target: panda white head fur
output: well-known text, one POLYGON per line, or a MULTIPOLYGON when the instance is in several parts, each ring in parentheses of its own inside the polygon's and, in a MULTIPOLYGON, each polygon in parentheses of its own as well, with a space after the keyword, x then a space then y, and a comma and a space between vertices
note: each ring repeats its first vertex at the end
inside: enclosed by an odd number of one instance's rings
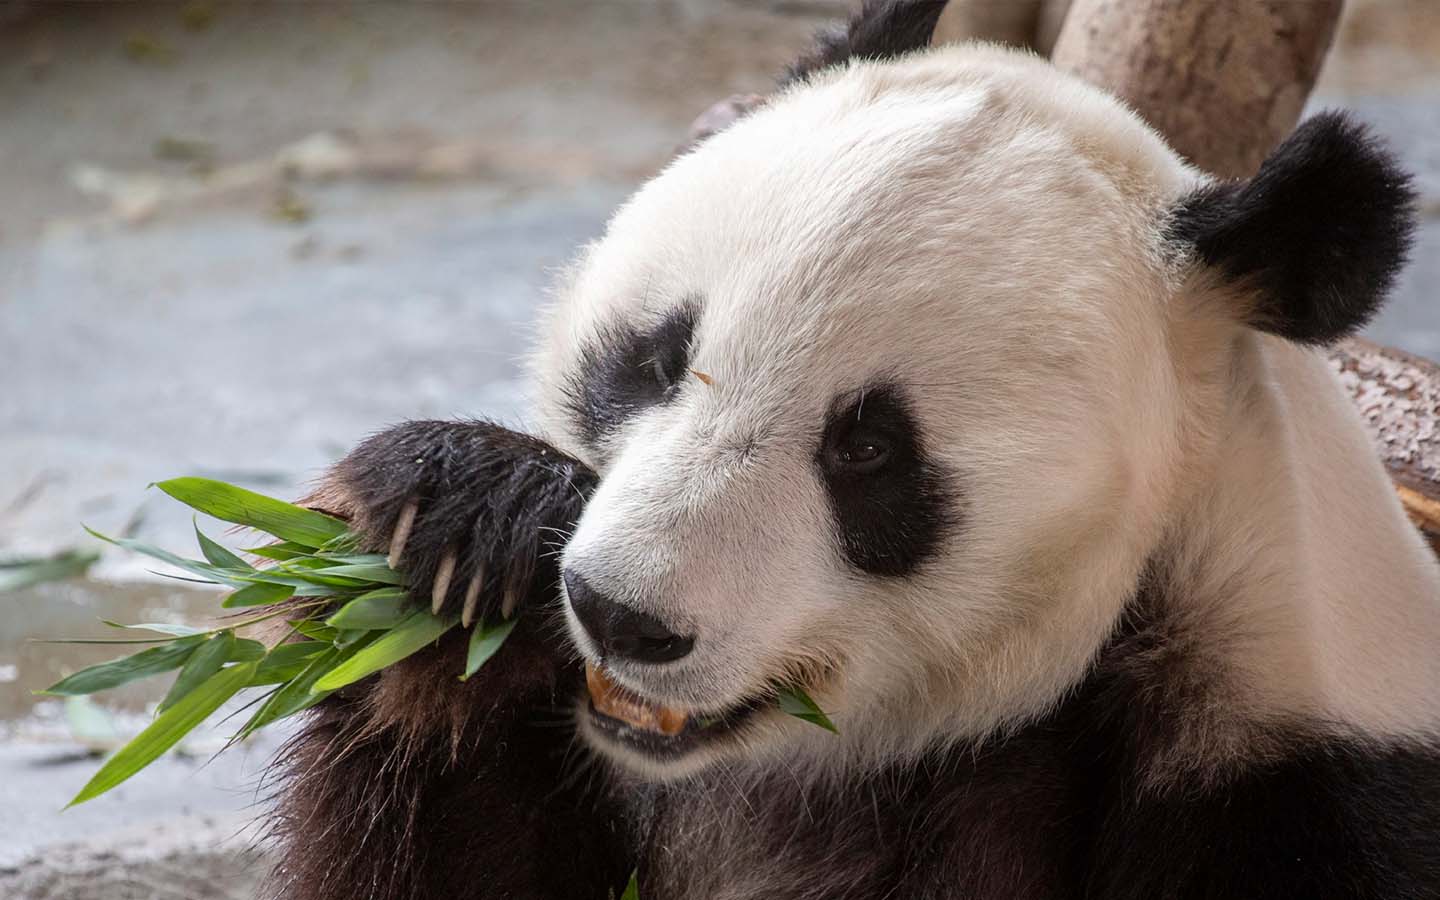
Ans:
MULTIPOLYGON (((535 366, 550 438, 596 467, 602 478, 562 556, 570 632, 580 653, 622 688, 637 708, 685 716, 678 734, 581 711, 581 730, 597 749, 652 777, 677 777, 722 759, 801 762, 807 771, 842 771, 1001 731, 1041 716, 1084 676, 1158 558, 1191 581, 1282 577, 1247 564, 1216 567, 1208 555, 1223 541, 1268 528, 1286 497, 1268 498, 1260 469, 1248 512, 1213 491, 1242 419, 1260 366, 1289 367, 1307 384, 1330 378, 1316 354, 1264 334, 1321 344, 1354 329, 1372 312, 1405 252, 1410 196, 1403 179, 1360 129, 1333 115, 1306 123, 1249 183, 1215 184, 1181 161, 1155 133, 1113 99, 1034 58, 980 45, 821 68, 671 165, 626 203, 565 279, 535 366), (783 684, 802 684, 839 725, 838 737, 778 713, 770 700, 783 684), (1175 539, 1180 529, 1211 534, 1204 547, 1175 539)), ((1261 706, 1337 710, 1283 688, 1297 665, 1270 634, 1255 666, 1241 637, 1227 649, 1261 706)), ((1345 465, 1369 453, 1336 393, 1345 465)), ((1403 522, 1381 497, 1373 517, 1390 529, 1403 522)), ((1274 571, 1295 572, 1288 550, 1275 551, 1274 571)), ((1407 556, 1421 590, 1435 582, 1407 556)))

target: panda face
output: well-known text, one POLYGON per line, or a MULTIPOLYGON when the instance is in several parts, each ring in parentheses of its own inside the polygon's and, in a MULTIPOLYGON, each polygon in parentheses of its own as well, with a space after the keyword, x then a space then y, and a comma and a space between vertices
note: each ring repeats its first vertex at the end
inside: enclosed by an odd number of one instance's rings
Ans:
POLYGON ((1151 133, 1111 102, 1033 62, 986 49, 915 57, 903 65, 856 65, 787 94, 674 163, 624 207, 564 281, 535 368, 549 437, 599 470, 602 481, 562 553, 569 634, 592 668, 593 704, 581 704, 580 729, 599 750, 650 775, 673 778, 722 758, 808 755, 857 763, 922 750, 941 737, 984 734, 1042 711, 1078 676, 1113 624, 1154 538, 1172 476, 1182 409, 1165 312, 1169 278, 1159 243, 1158 202, 1191 178, 1151 133), (801 684, 837 722, 839 737, 776 712, 772 697, 785 684, 801 684))

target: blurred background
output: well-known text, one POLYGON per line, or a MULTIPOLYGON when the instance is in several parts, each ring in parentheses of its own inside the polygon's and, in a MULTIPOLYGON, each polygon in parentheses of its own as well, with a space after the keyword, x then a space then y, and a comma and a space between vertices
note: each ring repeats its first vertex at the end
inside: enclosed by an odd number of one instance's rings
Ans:
MULTIPOLYGON (((608 213, 677 149, 695 115, 729 93, 763 92, 819 25, 847 12, 840 0, 527 0, 457 3, 66 3, 3 1, 0 19, 0 561, 60 559, 81 576, 12 590, 22 566, 0 569, 0 898, 250 898, 263 865, 248 826, 264 793, 259 772, 283 735, 263 736, 211 761, 220 739, 196 738, 108 796, 59 814, 104 752, 138 729, 164 686, 140 684, 93 703, 37 699, 31 692, 108 655, 104 648, 33 644, 33 637, 98 636, 98 620, 194 622, 215 609, 214 594, 156 577, 142 560, 98 549, 79 523, 186 551, 194 544, 188 512, 144 485, 176 474, 208 475, 288 498, 365 434, 407 417, 485 415, 525 426, 520 357, 551 271, 602 229, 608 213)), ((1349 107, 1383 134, 1420 178, 1425 222, 1412 266, 1369 338, 1440 359, 1440 5, 1431 0, 1351 0, 1311 107, 1349 107)))

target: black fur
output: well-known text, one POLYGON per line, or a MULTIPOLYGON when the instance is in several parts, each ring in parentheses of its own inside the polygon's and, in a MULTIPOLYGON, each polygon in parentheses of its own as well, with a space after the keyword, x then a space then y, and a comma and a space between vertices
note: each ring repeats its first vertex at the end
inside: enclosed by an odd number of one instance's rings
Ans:
POLYGON ((314 709, 277 763, 281 775, 271 786, 279 801, 269 825, 280 852, 267 894, 277 900, 470 900, 607 900, 619 894, 635 865, 620 800, 576 762, 568 711, 584 680, 541 617, 526 612, 498 654, 465 683, 460 682, 468 634, 456 629, 431 648, 327 699, 314 709))
POLYGON ((699 315, 699 301, 691 298, 672 309, 656 324, 643 331, 628 323, 605 330, 597 341, 583 350, 580 370, 572 374, 568 384, 569 410, 579 432, 592 449, 638 412, 672 398, 685 380, 692 342, 699 315))
POLYGON ((314 503, 350 520, 355 528, 370 539, 369 549, 384 552, 404 506, 412 500, 418 502, 418 513, 401 561, 417 601, 428 606, 437 569, 447 551, 456 554, 457 561, 447 598, 447 609, 456 612, 472 575, 484 566, 483 612, 492 615, 507 593, 518 600, 531 594, 536 583, 547 599, 559 576, 550 551, 564 544, 597 482, 597 475, 582 462, 537 439, 488 422, 414 421, 397 426, 368 439, 332 469, 314 503))
POLYGON ((838 398, 827 419, 815 460, 829 499, 843 555, 854 568, 873 575, 902 576, 913 573, 937 552, 958 524, 953 511, 957 505, 952 480, 926 453, 917 421, 902 390, 897 385, 881 384, 838 398), (886 455, 874 471, 858 471, 842 458, 852 448, 867 445, 880 447, 886 455))
POLYGON ((1087 895, 1112 900, 1216 900, 1235 897, 1370 900, 1434 900, 1440 893, 1440 750, 1423 744, 1367 745, 1364 741, 1316 738, 1275 759, 1250 768, 1209 789, 1148 794, 1126 778, 1117 778, 1103 794, 1104 819, 1097 823, 1087 895))
POLYGON ((814 73, 854 58, 873 59, 887 59, 928 46, 939 18, 946 5, 946 0, 863 0, 860 10, 853 15, 846 26, 827 29, 817 34, 815 47, 789 67, 781 84, 805 80, 814 73))
POLYGON ((1208 186, 1185 198, 1173 212, 1168 235, 1229 278, 1253 286, 1258 297, 1249 322, 1260 329, 1306 344, 1330 343, 1362 327, 1380 306, 1407 256, 1414 228, 1415 198, 1408 176, 1367 130, 1341 113, 1324 113, 1305 122, 1266 159, 1253 179, 1208 186))

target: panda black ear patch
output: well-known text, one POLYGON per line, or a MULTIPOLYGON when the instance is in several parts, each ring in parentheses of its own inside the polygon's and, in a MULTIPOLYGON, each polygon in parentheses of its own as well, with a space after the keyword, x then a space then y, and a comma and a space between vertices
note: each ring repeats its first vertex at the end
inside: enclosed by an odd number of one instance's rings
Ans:
POLYGON ((804 80, 814 73, 854 58, 886 59, 928 46, 939 18, 946 5, 946 0, 863 0, 860 10, 851 18, 846 26, 824 30, 817 35, 815 48, 791 65, 781 80, 783 85, 804 80))
POLYGON ((1415 197, 1409 177, 1366 128, 1340 113, 1324 113, 1306 121, 1271 153, 1253 179, 1209 185, 1184 198, 1174 210, 1167 237, 1192 248, 1198 260, 1219 270, 1228 280, 1245 282, 1256 290, 1255 306, 1247 313, 1251 326, 1304 344, 1325 344, 1361 328, 1379 308, 1406 258, 1415 224, 1415 197))

